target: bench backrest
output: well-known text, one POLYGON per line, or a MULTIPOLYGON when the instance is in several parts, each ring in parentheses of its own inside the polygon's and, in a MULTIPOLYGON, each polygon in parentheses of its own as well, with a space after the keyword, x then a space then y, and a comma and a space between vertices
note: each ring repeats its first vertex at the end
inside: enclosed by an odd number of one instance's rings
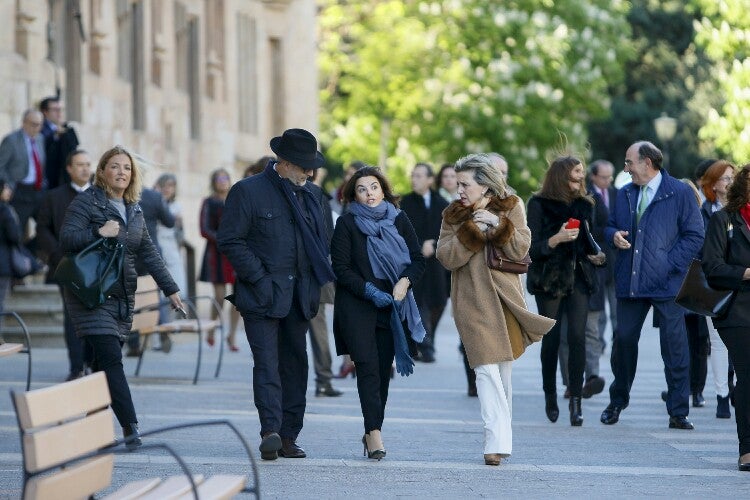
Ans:
MULTIPOLYGON (((157 285, 150 275, 138 277, 137 284, 137 288, 135 296, 135 309, 155 304, 161 300, 161 295, 157 285)), ((133 315, 133 323, 131 329, 133 331, 137 331, 157 325, 159 321, 159 309, 146 311, 133 315)))
MULTIPOLYGON (((29 475, 44 471, 112 444, 115 440, 113 415, 109 407, 111 401, 105 373, 99 372, 76 380, 36 390, 12 394, 19 426, 21 431, 25 473, 29 475)), ((24 485, 24 498, 85 498, 110 484, 114 457, 110 454, 83 461, 50 474, 34 476, 24 485)))

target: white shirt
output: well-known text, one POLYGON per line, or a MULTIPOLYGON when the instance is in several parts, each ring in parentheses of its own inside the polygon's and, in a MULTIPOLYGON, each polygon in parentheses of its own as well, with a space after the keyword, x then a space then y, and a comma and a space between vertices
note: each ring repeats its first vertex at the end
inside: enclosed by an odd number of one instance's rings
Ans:
POLYGON ((637 202, 636 207, 640 206, 640 202, 642 195, 645 189, 647 194, 646 207, 644 207, 644 211, 650 204, 653 200, 656 193, 657 192, 663 178, 660 170, 653 179, 650 180, 639 192, 638 198, 637 202))

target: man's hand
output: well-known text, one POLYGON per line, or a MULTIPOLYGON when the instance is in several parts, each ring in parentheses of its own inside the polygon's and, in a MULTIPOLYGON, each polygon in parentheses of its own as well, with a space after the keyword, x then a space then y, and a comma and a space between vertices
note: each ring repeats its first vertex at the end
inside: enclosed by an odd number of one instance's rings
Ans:
POLYGON ((422 255, 426 258, 431 258, 435 253, 435 239, 430 239, 424 241, 422 245, 422 251, 421 249, 422 255))
POLYGON ((625 250, 630 248, 631 246, 630 242, 626 239, 629 234, 629 231, 616 231, 613 237, 613 243, 616 248, 625 250))

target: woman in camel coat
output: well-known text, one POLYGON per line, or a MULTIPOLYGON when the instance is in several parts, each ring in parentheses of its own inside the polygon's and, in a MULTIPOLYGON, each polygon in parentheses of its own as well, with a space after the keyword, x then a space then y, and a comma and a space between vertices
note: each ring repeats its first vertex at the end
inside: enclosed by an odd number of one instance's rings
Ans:
POLYGON ((512 449, 512 431, 511 427, 512 399, 511 375, 512 361, 520 356, 528 345, 539 340, 555 324, 554 320, 528 312, 519 275, 489 269, 486 263, 485 248, 488 241, 507 255, 510 259, 521 260, 529 249, 531 237, 526 222, 523 204, 517 196, 508 194, 505 182, 489 156, 484 154, 475 154, 460 159, 456 164, 460 198, 445 209, 440 236, 437 246, 437 257, 444 266, 452 272, 451 293, 455 322, 470 364, 477 374, 477 388, 485 431, 484 459, 487 465, 499 465, 501 458, 510 456, 512 449))

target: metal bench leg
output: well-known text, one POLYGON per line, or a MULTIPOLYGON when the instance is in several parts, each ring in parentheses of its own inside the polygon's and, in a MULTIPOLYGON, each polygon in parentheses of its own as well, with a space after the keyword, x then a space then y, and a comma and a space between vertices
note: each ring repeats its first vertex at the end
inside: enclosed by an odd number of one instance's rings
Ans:
POLYGON ((145 335, 144 338, 143 344, 141 348, 141 351, 139 355, 137 364, 135 372, 135 376, 139 376, 140 371, 142 363, 143 356, 147 348, 149 335, 145 335))
POLYGON ((224 347, 224 331, 223 322, 220 322, 219 330, 220 332, 220 349, 215 374, 215 378, 218 378, 219 376, 222 364, 224 347))

